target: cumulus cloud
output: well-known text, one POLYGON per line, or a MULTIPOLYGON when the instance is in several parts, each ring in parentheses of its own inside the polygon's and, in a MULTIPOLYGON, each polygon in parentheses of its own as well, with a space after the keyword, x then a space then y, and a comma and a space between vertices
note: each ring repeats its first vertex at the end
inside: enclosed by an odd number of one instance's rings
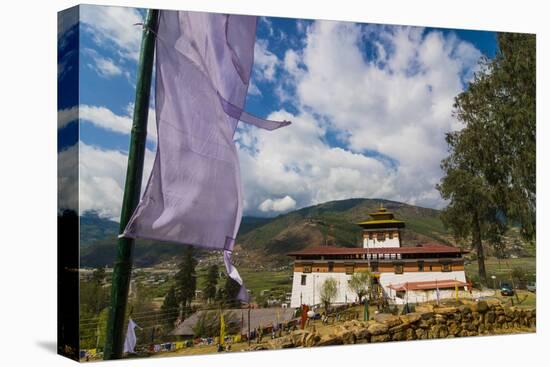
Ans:
POLYGON ((70 123, 74 121, 78 120, 78 106, 74 106, 74 107, 58 110, 58 129, 62 129, 70 123))
POLYGON ((93 70, 101 77, 107 79, 117 76, 123 75, 127 78, 131 77, 130 76, 128 71, 124 71, 110 58, 105 56, 101 56, 98 52, 89 48, 84 49, 84 53, 90 57, 92 62, 87 65, 93 70))
POLYGON ((262 215, 288 211, 295 208, 328 201, 353 197, 385 197, 392 184, 392 173, 377 159, 336 147, 330 147, 323 138, 327 130, 320 125, 312 115, 305 112, 297 115, 281 110, 271 114, 268 119, 290 120, 294 123, 288 127, 273 131, 268 131, 251 128, 240 129, 236 135, 241 168, 245 199, 245 210, 248 215, 262 215), (280 199, 279 205, 275 206, 276 200, 280 199), (293 205, 282 205, 291 203, 292 198, 293 205))
POLYGON ((57 164, 58 168, 58 212, 61 212, 65 210, 71 210, 76 212, 78 208, 78 145, 74 145, 58 153, 58 160, 57 164))
MULTIPOLYGON (((119 220, 121 206, 127 165, 127 153, 114 150, 109 150, 86 144, 81 142, 79 145, 79 152, 80 158, 78 163, 79 167, 80 182, 79 187, 79 206, 80 214, 91 210, 95 211, 102 217, 117 221, 119 220)), ((144 189, 153 164, 155 152, 146 149, 142 190, 144 189)))
POLYGON ((134 24, 143 22, 143 17, 137 9, 129 7, 108 6, 86 5, 80 5, 80 15, 83 26, 83 30, 89 33, 97 44, 103 47, 112 47, 118 54, 121 58, 137 61, 139 56, 139 52, 141 39, 141 27, 134 24))
POLYGON ((296 201, 292 197, 288 196, 278 199, 267 199, 260 204, 259 209, 263 212, 285 212, 295 208, 296 206, 296 201))
MULTIPOLYGON (((80 105, 79 108, 79 116, 81 120, 91 123, 97 127, 123 134, 130 134, 132 122, 133 110, 133 104, 129 104, 126 109, 126 114, 120 115, 116 114, 109 109, 102 106, 80 105)), ((156 142, 157 133, 156 126, 155 110, 150 107, 148 115, 148 125, 147 138, 152 141, 156 142)))
MULTIPOLYGON (((272 60, 269 64, 275 67, 274 75, 279 73, 275 92, 283 102, 291 102, 298 112, 293 115, 285 111, 274 112, 270 118, 293 120, 293 125, 274 132, 246 129, 239 132, 240 151, 247 210, 254 212, 270 205, 272 198, 291 196, 299 207, 330 200, 358 197, 371 197, 391 199, 431 207, 442 207, 444 203, 434 187, 441 177, 440 162, 446 155, 445 132, 461 128, 452 115, 453 98, 460 93, 476 68, 481 53, 471 44, 461 40, 453 34, 413 27, 383 26, 367 26, 344 22, 316 21, 305 29, 304 48, 289 49, 282 60, 272 60), (339 144, 327 144, 328 138, 336 139, 339 144)), ((270 54, 266 43, 260 43, 261 55, 270 54)), ((259 64, 264 65, 266 60, 260 59, 259 64)))
POLYGON ((254 51, 254 76, 260 80, 270 81, 274 80, 279 60, 275 54, 268 50, 268 43, 266 40, 258 39, 255 44, 254 51))

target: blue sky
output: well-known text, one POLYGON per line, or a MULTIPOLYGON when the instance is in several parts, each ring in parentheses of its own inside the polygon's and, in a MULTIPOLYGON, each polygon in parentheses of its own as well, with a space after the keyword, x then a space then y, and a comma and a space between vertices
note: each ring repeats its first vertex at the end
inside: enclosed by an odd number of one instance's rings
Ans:
MULTIPOLYGON (((445 205, 434 188, 441 176, 439 163, 446 153, 444 133, 462 128, 452 115, 453 97, 464 89, 477 67, 477 61, 482 54, 492 58, 496 49, 496 34, 491 32, 425 28, 278 18, 258 18, 255 64, 246 107, 248 111, 260 116, 294 121, 291 127, 270 133, 246 126, 238 128, 235 139, 239 152, 245 197, 245 215, 270 216, 325 201, 358 197, 386 198, 439 209, 445 205)), ((115 7, 81 6, 79 32, 80 98, 60 105, 60 142, 75 131, 74 111, 78 105, 80 116, 80 140, 81 210, 95 210, 105 217, 116 219, 119 213, 134 95, 141 28, 134 24, 142 21, 145 12, 139 9, 115 7)), ((145 170, 147 175, 151 167, 155 149, 154 104, 152 100, 145 170)), ((75 73, 64 72, 63 64, 60 68, 60 90, 65 91, 75 73)), ((70 148, 71 143, 58 145, 60 154, 70 148)), ((70 39, 67 34, 61 34, 60 43, 70 39)))

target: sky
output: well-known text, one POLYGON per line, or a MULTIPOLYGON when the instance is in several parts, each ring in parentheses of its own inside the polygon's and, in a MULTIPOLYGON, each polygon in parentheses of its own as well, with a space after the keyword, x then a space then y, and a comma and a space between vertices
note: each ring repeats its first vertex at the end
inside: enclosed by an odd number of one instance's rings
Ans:
MULTIPOLYGON (((495 32, 442 29, 358 23, 259 17, 257 28, 253 74, 247 97, 246 110, 263 118, 293 121, 291 126, 270 132, 240 123, 235 136, 240 162, 244 194, 244 215, 273 216, 304 207, 328 201, 360 197, 388 199, 438 209, 446 206, 435 187, 442 177, 440 162, 448 153, 444 138, 447 132, 461 129, 462 125, 453 117, 453 101, 455 96, 465 89, 479 67, 478 61, 482 55, 493 57, 497 48, 495 32)), ((83 5, 80 9, 80 19, 64 22, 58 38, 61 50, 58 71, 59 100, 58 148, 60 172, 77 164, 80 169, 80 212, 94 211, 103 217, 118 221, 123 190, 141 36, 141 26, 145 13, 144 9, 83 5), (77 142, 80 155, 78 163, 61 157, 69 155, 77 142), (78 102, 71 97, 74 78, 79 78, 80 92, 78 102), (79 45, 77 59, 70 51, 71 40, 79 45)), ((155 106, 151 100, 144 178, 145 183, 151 169, 156 149, 155 106)))

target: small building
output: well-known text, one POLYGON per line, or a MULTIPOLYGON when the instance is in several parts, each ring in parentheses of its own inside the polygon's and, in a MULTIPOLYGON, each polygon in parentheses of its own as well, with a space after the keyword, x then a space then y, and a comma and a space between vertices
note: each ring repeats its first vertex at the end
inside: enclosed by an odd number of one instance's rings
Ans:
POLYGON ((401 230, 405 227, 405 223, 394 218, 394 214, 381 206, 377 212, 370 214, 371 219, 357 224, 363 228, 363 248, 348 248, 332 246, 311 247, 287 254, 294 258, 294 267, 292 291, 290 306, 294 308, 301 304, 316 305, 321 303, 320 291, 323 283, 329 278, 335 279, 338 285, 338 292, 333 303, 347 303, 357 301, 357 296, 347 285, 354 272, 370 271, 384 297, 396 304, 412 303, 452 297, 457 288, 464 288, 466 284, 463 254, 468 252, 459 248, 438 243, 430 243, 409 247, 402 246, 401 230))

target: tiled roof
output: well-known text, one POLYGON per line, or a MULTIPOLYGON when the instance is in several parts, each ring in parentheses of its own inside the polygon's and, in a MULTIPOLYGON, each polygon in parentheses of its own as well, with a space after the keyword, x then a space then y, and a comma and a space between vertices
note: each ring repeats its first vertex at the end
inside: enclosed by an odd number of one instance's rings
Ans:
POLYGON ((397 291, 421 290, 438 289, 445 289, 457 287, 463 287, 467 285, 466 283, 460 281, 454 280, 448 280, 428 281, 407 282, 400 284, 390 284, 389 287, 390 288, 397 291))
POLYGON ((467 253, 469 252, 456 247, 439 244, 424 244, 413 247, 394 247, 372 248, 348 248, 332 246, 318 246, 306 248, 302 250, 293 252, 286 254, 289 256, 320 255, 343 255, 366 254, 366 253, 373 254, 414 254, 437 253, 467 253))

